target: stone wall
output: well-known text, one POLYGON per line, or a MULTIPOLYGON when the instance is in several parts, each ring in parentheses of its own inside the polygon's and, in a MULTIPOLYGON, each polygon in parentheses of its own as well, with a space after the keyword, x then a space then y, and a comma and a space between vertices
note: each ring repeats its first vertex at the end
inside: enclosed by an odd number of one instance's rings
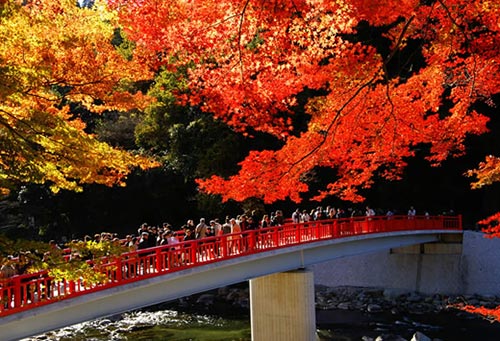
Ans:
POLYGON ((314 272, 315 284, 332 287, 345 286, 373 287, 399 289, 430 294, 440 293, 445 294, 461 294, 500 295, 500 239, 490 239, 484 238, 484 234, 478 232, 464 231, 462 247, 458 248, 454 245, 433 245, 417 246, 403 250, 399 249, 342 258, 312 266, 314 272))

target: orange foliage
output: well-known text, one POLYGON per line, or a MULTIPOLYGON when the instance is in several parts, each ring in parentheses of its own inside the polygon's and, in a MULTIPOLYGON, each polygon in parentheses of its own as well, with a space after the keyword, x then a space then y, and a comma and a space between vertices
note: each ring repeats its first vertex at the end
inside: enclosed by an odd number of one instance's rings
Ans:
POLYGON ((467 305, 464 307, 460 309, 470 313, 482 315, 483 316, 487 319, 493 322, 494 321, 500 321, 500 307, 493 308, 477 307, 469 305, 467 305))
POLYGON ((469 171, 468 174, 470 176, 475 176, 478 180, 473 184, 473 188, 480 188, 486 185, 491 185, 492 183, 500 181, 500 158, 495 156, 490 155, 486 157, 485 161, 480 163, 478 169, 469 171))
POLYGON ((483 227, 482 230, 486 235, 489 238, 499 238, 500 236, 500 212, 478 222, 479 225, 483 227))
POLYGON ((347 200, 360 201, 359 189, 371 186, 374 176, 397 180, 416 147, 430 145, 428 160, 435 166, 449 157, 463 155, 466 135, 486 133, 487 117, 471 109, 477 101, 487 102, 500 89, 500 7, 496 2, 476 0, 425 1, 411 0, 335 0, 294 1, 288 0, 109 0, 110 6, 116 10, 128 35, 137 45, 136 54, 153 69, 187 67, 189 91, 181 96, 184 101, 201 107, 237 130, 246 133, 260 131, 275 135, 283 141, 282 149, 251 152, 241 164, 240 172, 227 179, 216 176, 198 181, 201 190, 222 195, 224 199, 244 200, 249 197, 258 197, 270 202, 286 198, 299 201, 308 188, 305 178, 316 166, 336 169, 337 177, 316 196, 318 200, 328 195, 336 195, 347 200), (307 128, 299 131, 293 124, 298 95, 306 89, 319 90, 320 94, 309 99, 305 113, 309 119, 307 128), (376 29, 383 44, 373 42, 376 29))

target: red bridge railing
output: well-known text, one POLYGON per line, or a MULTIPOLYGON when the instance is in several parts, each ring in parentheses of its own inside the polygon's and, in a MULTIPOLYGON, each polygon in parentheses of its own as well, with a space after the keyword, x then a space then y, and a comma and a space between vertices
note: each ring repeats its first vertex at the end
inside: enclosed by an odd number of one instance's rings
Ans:
POLYGON ((47 271, 25 275, 20 275, 0 280, 0 317, 71 298, 133 282, 206 264, 300 244, 312 243, 317 241, 384 232, 431 230, 445 230, 458 231, 462 230, 461 216, 393 216, 391 217, 359 217, 317 221, 279 226, 208 238, 125 253, 108 260, 95 270, 106 274, 107 281, 96 284, 89 284, 81 280, 74 281, 56 280, 48 275, 47 271))

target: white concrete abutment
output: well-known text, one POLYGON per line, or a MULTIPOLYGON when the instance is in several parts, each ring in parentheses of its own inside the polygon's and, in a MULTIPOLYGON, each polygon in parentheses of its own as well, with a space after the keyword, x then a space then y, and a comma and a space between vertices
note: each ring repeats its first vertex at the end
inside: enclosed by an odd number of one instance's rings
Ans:
POLYGON ((316 333, 316 326, 314 280, 313 272, 306 269, 296 270, 268 275, 250 280, 251 325, 252 341, 312 341, 317 340, 316 333))
POLYGON ((426 294, 471 295, 500 295, 500 265, 498 261, 500 257, 500 238, 487 238, 483 233, 465 230, 463 235, 457 234, 443 235, 438 242, 426 242, 411 246, 389 248, 368 254, 361 254, 343 257, 309 266, 314 272, 316 284, 331 287, 349 286, 383 288, 406 292, 414 291, 426 294))

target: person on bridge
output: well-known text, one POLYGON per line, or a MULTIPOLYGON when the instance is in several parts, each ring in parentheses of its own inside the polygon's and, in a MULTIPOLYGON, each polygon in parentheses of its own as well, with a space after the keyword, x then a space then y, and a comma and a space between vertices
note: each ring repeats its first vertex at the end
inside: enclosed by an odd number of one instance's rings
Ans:
POLYGON ((327 218, 330 219, 335 219, 337 215, 337 210, 333 207, 331 207, 328 211, 327 218))
POLYGON ((215 219, 210 221, 210 225, 213 231, 213 235, 215 236, 219 236, 222 235, 222 226, 218 221, 218 219, 215 219))
POLYGON ((196 226, 195 231, 195 238, 198 239, 202 239, 206 237, 207 235, 207 225, 205 222, 205 218, 201 218, 199 224, 196 226))
POLYGON ((314 211, 313 215, 313 219, 317 221, 318 220, 322 220, 323 218, 323 211, 321 207, 319 205, 315 211, 314 211))
POLYGON ((137 249, 140 250, 148 248, 152 246, 151 242, 149 237, 150 237, 148 232, 145 231, 141 233, 141 236, 139 241, 137 245, 137 249))
POLYGON ((248 224, 246 230, 249 231, 247 235, 248 245, 248 249, 253 249, 256 247, 258 235, 257 232, 259 225, 258 221, 254 221, 252 216, 247 217, 247 222, 248 224))
POLYGON ((260 224, 261 229, 262 228, 266 228, 271 226, 271 222, 270 218, 268 214, 264 214, 260 224))
POLYGON ((183 231, 184 229, 184 236, 182 240, 183 241, 189 241, 194 240, 196 239, 194 234, 193 230, 188 227, 187 225, 183 225, 182 228, 183 231))
POLYGON ((230 220, 231 230, 231 235, 228 236, 229 245, 229 249, 232 254, 237 253, 241 247, 241 233, 241 228, 239 224, 237 222, 235 218, 231 218, 230 220))
POLYGON ((411 219, 415 218, 416 214, 416 211, 414 207, 412 206, 410 206, 410 209, 408 211, 408 218, 411 219))
POLYGON ((372 217, 376 215, 374 210, 369 206, 366 206, 366 210, 365 213, 367 217, 372 217))
POLYGON ((292 214, 292 219, 293 223, 297 224, 300 223, 301 217, 300 211, 298 207, 292 214))
MULTIPOLYGON (((0 267, 0 288, 1 290, 3 285, 7 286, 10 284, 8 280, 17 274, 15 269, 14 262, 11 256, 8 256, 0 267)), ((3 308, 9 308, 10 302, 11 302, 11 298, 8 290, 2 290, 4 294, 0 297, 0 301, 3 302, 3 308)), ((3 309, 0 307, 0 311, 3 309)))
POLYGON ((274 226, 280 226, 284 224, 284 218, 283 213, 281 210, 277 210, 274 215, 271 219, 273 227, 274 226))
POLYGON ((196 228, 194 222, 194 220, 190 219, 186 221, 186 227, 192 230, 194 236, 195 228, 196 228))

